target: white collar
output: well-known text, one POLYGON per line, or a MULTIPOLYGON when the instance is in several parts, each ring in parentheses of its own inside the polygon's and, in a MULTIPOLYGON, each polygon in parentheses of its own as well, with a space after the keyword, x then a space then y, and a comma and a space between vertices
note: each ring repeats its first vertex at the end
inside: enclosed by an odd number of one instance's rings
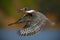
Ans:
POLYGON ((30 13, 31 13, 35 11, 36 10, 30 10, 25 12, 30 13))

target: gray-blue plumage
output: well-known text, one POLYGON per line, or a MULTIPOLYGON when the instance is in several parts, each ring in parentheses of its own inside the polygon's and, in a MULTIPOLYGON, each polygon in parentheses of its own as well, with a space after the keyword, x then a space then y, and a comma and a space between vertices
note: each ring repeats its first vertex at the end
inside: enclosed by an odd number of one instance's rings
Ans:
POLYGON ((23 19, 19 19, 16 23, 20 23, 25 22, 27 23, 25 27, 26 28, 22 28, 19 30, 19 34, 22 36, 30 36, 34 34, 35 34, 41 30, 41 28, 45 26, 46 22, 50 23, 50 24, 54 23, 51 21, 44 15, 40 12, 33 10, 29 9, 31 10, 27 10, 27 8, 24 8, 20 10, 22 10, 22 11, 32 15, 31 17, 33 18, 26 17, 28 16, 21 18, 23 19))

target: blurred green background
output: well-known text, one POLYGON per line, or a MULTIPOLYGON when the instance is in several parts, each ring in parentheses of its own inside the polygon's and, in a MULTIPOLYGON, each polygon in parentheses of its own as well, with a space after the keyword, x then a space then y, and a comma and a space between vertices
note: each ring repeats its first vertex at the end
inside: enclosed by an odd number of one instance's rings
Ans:
POLYGON ((18 7, 22 8, 23 7, 29 7, 39 10, 43 12, 48 11, 58 12, 59 14, 60 8, 60 0, 0 0, 0 7, 6 9, 4 10, 10 14, 8 15, 12 14, 13 10, 18 7))
MULTIPOLYGON (((48 15, 49 14, 51 16, 50 14, 54 14, 52 16, 54 15, 55 18, 57 19, 55 21, 57 21, 58 23, 60 23, 60 0, 0 0, 0 11, 2 11, 4 15, 6 15, 8 18, 10 16, 14 17, 15 19, 14 20, 17 20, 17 18, 21 17, 23 15, 23 13, 20 13, 20 15, 16 12, 19 9, 24 7, 29 7, 33 9, 37 10, 43 13, 43 14, 48 15), (47 13, 49 13, 47 14, 47 13)), ((52 19, 54 19, 53 17, 52 19)), ((1 14, 1 12, 0 13, 1 14)), ((13 18, 12 19, 13 19, 13 18)))
POLYGON ((14 13, 11 13, 17 8, 28 7, 33 8, 39 10, 43 12, 48 11, 57 12, 55 13, 60 13, 59 10, 60 12, 60 0, 0 0, 0 8, 4 8, 4 9, 9 15, 14 13))

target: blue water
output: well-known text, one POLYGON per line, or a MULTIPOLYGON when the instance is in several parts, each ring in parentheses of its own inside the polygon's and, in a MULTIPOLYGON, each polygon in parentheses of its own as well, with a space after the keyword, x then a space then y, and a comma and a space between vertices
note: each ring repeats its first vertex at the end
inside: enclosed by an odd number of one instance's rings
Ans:
POLYGON ((1 39, 0 40, 60 40, 60 35, 59 31, 52 31, 47 29, 47 30, 40 31, 40 32, 32 36, 26 37, 28 36, 23 37, 19 36, 17 32, 17 30, 11 30, 3 29, 5 30, 1 30, 0 33, 0 37, 1 39))

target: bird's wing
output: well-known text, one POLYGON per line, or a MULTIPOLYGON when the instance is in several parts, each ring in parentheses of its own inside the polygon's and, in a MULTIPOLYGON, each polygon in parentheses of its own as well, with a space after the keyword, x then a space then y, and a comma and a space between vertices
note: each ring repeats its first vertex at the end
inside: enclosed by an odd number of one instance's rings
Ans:
POLYGON ((24 17, 20 19, 15 23, 19 24, 17 23, 23 23, 28 21, 32 21, 31 20, 30 18, 26 16, 27 17, 24 17))
POLYGON ((20 29, 19 32, 20 36, 31 36, 37 33, 41 30, 41 26, 42 28, 45 24, 45 20, 42 20, 42 21, 35 24, 34 25, 27 28, 20 29))

